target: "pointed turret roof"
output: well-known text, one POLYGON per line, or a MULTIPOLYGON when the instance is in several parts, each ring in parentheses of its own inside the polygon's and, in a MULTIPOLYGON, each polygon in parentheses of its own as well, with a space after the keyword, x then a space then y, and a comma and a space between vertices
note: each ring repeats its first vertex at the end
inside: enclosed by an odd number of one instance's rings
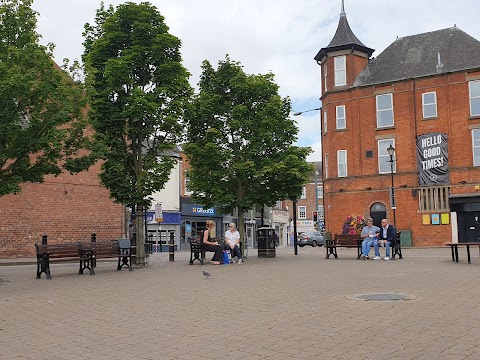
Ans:
POLYGON ((329 52, 341 50, 346 49, 355 49, 367 53, 369 58, 374 51, 374 49, 369 48, 362 43, 355 35, 351 29, 348 22, 344 8, 344 1, 342 0, 342 5, 339 22, 337 28, 336 32, 333 38, 327 47, 321 49, 315 57, 315 60, 319 61, 329 52))

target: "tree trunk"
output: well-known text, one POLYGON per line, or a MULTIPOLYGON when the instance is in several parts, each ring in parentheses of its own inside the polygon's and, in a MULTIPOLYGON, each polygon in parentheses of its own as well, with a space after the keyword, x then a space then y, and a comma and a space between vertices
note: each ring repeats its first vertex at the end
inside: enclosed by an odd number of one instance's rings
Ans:
POLYGON ((238 230, 240 234, 240 241, 242 244, 241 249, 242 247, 242 256, 246 255, 245 254, 246 243, 245 234, 244 212, 244 209, 242 208, 237 208, 238 210, 238 230))
POLYGON ((143 212, 143 208, 142 204, 137 204, 136 207, 137 208, 136 215, 136 222, 137 230, 136 228, 137 233, 136 238, 136 262, 137 266, 145 266, 145 218, 143 212))

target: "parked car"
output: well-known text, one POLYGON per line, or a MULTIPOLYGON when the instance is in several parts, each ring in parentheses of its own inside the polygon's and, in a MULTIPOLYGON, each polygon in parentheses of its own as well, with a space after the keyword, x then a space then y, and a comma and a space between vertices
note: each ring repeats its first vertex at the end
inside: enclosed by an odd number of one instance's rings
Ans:
POLYGON ((306 245, 310 245, 313 247, 319 246, 323 246, 324 242, 324 240, 323 235, 319 232, 305 232, 298 235, 297 240, 297 245, 301 247, 305 246, 306 245))

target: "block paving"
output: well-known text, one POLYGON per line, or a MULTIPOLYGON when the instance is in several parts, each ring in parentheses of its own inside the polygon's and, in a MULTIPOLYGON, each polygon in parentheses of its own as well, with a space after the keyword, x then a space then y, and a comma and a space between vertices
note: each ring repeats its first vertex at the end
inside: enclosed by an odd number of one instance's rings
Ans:
MULTIPOLYGON (((94 276, 77 274, 77 264, 53 264, 51 268, 53 280, 35 279, 36 265, 0 266, 0 359, 64 360, 157 359, 306 359, 371 360, 375 359, 420 360, 447 360, 480 359, 480 258, 474 248, 471 264, 467 264, 465 253, 460 250, 460 263, 452 262, 449 248, 403 249, 404 259, 391 261, 355 260, 355 249, 340 249, 338 259, 325 259, 325 249, 305 247, 295 256, 292 248, 278 249, 276 258, 258 258, 255 251, 250 250, 250 256, 243 264, 188 266, 189 252, 176 252, 174 262, 169 262, 168 253, 151 254, 149 267, 117 272, 115 261, 99 261, 94 276), (354 299, 355 294, 396 293, 408 294, 410 300, 392 301, 360 301, 354 299), (207 279, 201 274, 204 269, 213 275, 207 279)), ((0 265, 13 265, 26 261, 0 260, 0 265)))

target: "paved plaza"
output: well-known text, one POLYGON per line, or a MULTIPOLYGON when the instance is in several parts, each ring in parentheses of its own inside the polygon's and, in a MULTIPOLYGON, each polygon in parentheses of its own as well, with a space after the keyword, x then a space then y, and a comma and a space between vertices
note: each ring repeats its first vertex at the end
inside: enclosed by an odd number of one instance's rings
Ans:
MULTIPOLYGON (((397 359, 480 360, 480 261, 477 248, 472 252, 472 264, 467 264, 465 249, 460 249, 460 263, 452 263, 449 248, 403 249, 404 259, 392 261, 355 260, 354 249, 339 249, 339 259, 326 260, 324 248, 304 247, 294 257, 292 248, 277 250, 277 257, 272 259, 257 258, 255 251, 242 265, 188 265, 189 252, 176 252, 174 262, 169 262, 168 253, 152 254, 148 268, 117 271, 113 261, 98 262, 95 276, 77 274, 77 264, 55 264, 51 266, 53 280, 35 279, 36 265, 0 266, 0 359, 65 360, 156 359, 397 359), (385 301, 360 301, 354 297, 361 294, 403 294, 407 300, 385 301), (213 275, 207 279, 201 274, 204 269, 213 275)), ((0 260, 1 265, 10 264, 8 260, 0 260)))

